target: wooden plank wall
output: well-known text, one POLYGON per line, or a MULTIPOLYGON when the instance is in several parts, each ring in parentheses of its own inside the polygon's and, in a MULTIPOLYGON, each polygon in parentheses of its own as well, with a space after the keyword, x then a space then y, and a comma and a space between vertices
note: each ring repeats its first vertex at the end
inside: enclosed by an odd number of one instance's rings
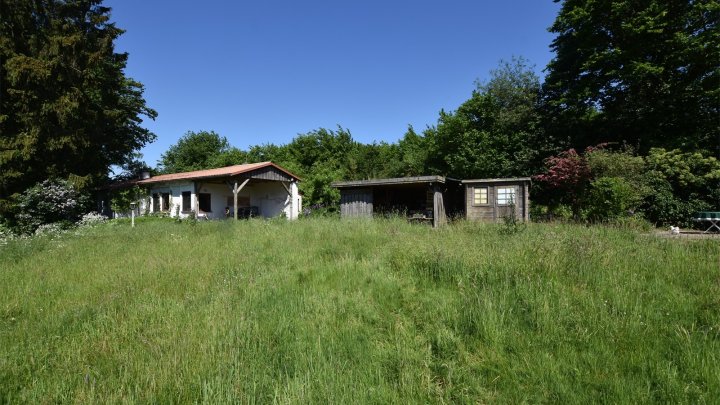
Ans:
POLYGON ((372 217, 373 213, 373 196, 372 189, 367 188, 361 189, 354 189, 341 189, 341 218, 362 217, 372 217))
POLYGON ((433 194, 433 209, 434 213, 433 218, 433 226, 436 227, 447 224, 447 219, 443 196, 441 189, 437 186, 435 186, 433 194))
POLYGON ((282 181, 289 182, 293 180, 290 176, 274 167, 268 166, 251 171, 240 175, 239 178, 248 178, 264 180, 278 181, 282 181))

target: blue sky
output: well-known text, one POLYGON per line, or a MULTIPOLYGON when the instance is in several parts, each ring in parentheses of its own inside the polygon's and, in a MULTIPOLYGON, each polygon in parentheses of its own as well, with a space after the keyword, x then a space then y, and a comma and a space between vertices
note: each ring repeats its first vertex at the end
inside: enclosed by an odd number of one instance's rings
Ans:
POLYGON ((548 31, 560 7, 550 0, 462 1, 338 1, 186 1, 108 0, 104 4, 112 8, 112 21, 127 32, 116 42, 116 51, 130 53, 126 74, 144 84, 146 102, 160 114, 155 121, 147 120, 142 124, 158 135, 157 141, 141 150, 147 163, 154 167, 161 155, 187 131, 213 130, 241 149, 264 143, 286 144, 298 135, 321 127, 335 129, 339 125, 350 130, 355 140, 366 143, 377 141, 396 142, 411 124, 417 131, 436 123, 440 109, 454 110, 471 95, 475 80, 486 80, 501 59, 523 56, 535 65, 539 76, 552 56, 548 47, 553 37, 548 31))

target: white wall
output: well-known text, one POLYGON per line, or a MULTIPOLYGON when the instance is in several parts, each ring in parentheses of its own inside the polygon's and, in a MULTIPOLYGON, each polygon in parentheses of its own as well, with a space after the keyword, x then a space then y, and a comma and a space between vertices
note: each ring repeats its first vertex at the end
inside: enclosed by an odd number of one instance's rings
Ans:
POLYGON ((194 194, 194 184, 191 182, 173 182, 153 186, 150 190, 150 199, 147 203, 149 204, 148 208, 149 208, 148 212, 153 213, 154 211, 152 201, 152 195, 156 193, 160 194, 163 193, 170 193, 170 206, 169 213, 173 218, 178 212, 181 218, 187 217, 190 214, 182 212, 182 193, 187 191, 191 192, 191 206, 193 210, 197 201, 194 194))
POLYGON ((250 205, 259 207, 259 214, 266 218, 276 217, 282 214, 289 218, 289 213, 287 210, 290 204, 290 199, 288 193, 281 183, 277 182, 260 182, 253 184, 249 184, 246 188, 250 187, 250 205))

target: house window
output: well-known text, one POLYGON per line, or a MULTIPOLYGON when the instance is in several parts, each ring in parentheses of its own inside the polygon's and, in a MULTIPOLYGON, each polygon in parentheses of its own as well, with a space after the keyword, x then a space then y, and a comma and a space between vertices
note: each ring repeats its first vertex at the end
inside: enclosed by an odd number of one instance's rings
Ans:
POLYGON ((515 187, 501 187, 496 189, 497 197, 497 205, 509 205, 515 203, 515 187))
POLYGON ((182 193, 182 211, 185 212, 190 212, 191 210, 191 192, 187 191, 183 192, 182 193))
POLYGON ((152 202, 153 212, 159 212, 160 210, 160 198, 158 193, 153 193, 152 198, 152 202))
POLYGON ((198 196, 199 210, 203 212, 211 212, 211 194, 207 193, 199 193, 198 196))
POLYGON ((170 208, 170 193, 161 193, 162 200, 161 203, 161 210, 164 211, 168 211, 170 208))
POLYGON ((473 190, 473 205, 483 205, 488 204, 488 188, 486 187, 475 187, 473 190))

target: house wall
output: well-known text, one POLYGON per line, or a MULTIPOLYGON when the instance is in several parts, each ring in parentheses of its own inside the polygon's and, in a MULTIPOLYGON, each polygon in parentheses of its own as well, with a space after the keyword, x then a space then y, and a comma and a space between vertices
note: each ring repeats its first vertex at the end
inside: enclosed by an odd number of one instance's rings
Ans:
POLYGON ((527 182, 493 182, 491 183, 466 183, 465 190, 465 195, 466 219, 476 221, 481 221, 494 222, 500 220, 505 216, 509 214, 509 206, 497 204, 497 188, 513 187, 516 189, 515 194, 516 198, 515 202, 515 212, 518 218, 527 221, 529 220, 529 186, 527 182), (488 191, 488 205, 473 205, 474 187, 487 187, 488 191))
POLYGON ((180 211, 182 208, 182 193, 186 191, 193 193, 191 196, 191 206, 194 207, 196 203, 196 199, 194 193, 194 184, 191 182, 175 182, 156 185, 150 189, 149 198, 142 203, 141 212, 146 212, 155 213, 152 201, 152 196, 156 193, 170 193, 170 206, 168 210, 162 210, 167 212, 174 217, 179 211, 180 217, 185 217, 189 214, 180 211))
POLYGON ((260 182, 253 184, 249 184, 252 190, 250 197, 251 205, 259 207, 259 212, 261 216, 268 218, 284 215, 287 219, 296 219, 301 209, 302 200, 298 193, 297 184, 293 183, 286 184, 291 193, 290 195, 281 182, 260 182))

